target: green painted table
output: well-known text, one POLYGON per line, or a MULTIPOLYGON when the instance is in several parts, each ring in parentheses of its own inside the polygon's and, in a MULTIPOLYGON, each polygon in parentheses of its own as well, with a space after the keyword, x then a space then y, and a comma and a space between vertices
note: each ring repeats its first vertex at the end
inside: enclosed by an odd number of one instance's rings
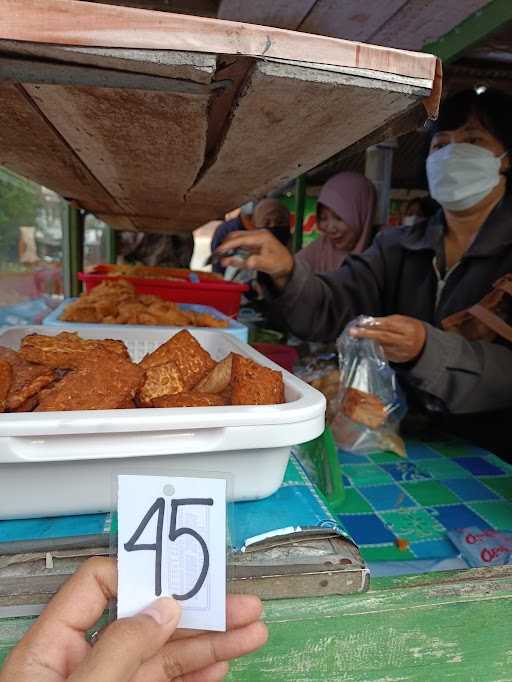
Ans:
MULTIPOLYGON (((512 636, 510 632, 510 619, 512 615, 512 566, 372 580, 370 592, 353 596, 271 601, 265 603, 265 617, 270 629, 270 641, 260 652, 233 663, 229 680, 244 682, 272 681, 289 682, 384 682, 442 680, 473 682, 497 682, 512 681, 512 636)), ((0 662, 13 643, 19 639, 32 621, 26 618, 0 620, 0 662)))

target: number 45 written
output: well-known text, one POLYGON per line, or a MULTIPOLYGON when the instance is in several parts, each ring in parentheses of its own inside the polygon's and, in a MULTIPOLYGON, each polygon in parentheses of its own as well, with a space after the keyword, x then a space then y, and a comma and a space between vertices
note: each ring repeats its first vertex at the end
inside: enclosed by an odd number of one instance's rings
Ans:
MULTIPOLYGON (((150 507, 131 537, 124 545, 124 549, 128 552, 143 551, 155 551, 155 585, 154 592, 157 597, 162 594, 162 554, 165 508, 166 500, 160 496, 150 507), (156 542, 148 544, 136 544, 139 539, 155 514, 157 514, 156 542)), ((187 593, 171 595, 178 600, 189 600, 199 592, 206 578, 209 567, 209 549, 204 539, 196 530, 187 527, 177 528, 177 517, 179 507, 193 505, 214 506, 213 498, 186 498, 171 500, 171 517, 168 538, 172 542, 185 535, 193 537, 199 544, 203 553, 203 564, 198 578, 194 586, 187 593)))

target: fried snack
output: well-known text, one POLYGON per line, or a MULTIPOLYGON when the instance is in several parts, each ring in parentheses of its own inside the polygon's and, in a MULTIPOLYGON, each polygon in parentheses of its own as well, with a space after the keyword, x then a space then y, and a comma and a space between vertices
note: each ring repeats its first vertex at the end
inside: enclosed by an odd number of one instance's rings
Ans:
POLYGON ((129 353, 123 342, 115 340, 82 340, 76 333, 62 332, 55 336, 48 336, 33 334, 25 337, 22 342, 20 353, 25 360, 52 368, 73 369, 80 367, 83 363, 89 363, 93 355, 108 352, 129 361, 129 353))
POLYGON ((6 408, 8 395, 11 387, 13 375, 12 369, 10 364, 5 360, 0 360, 0 412, 4 412, 6 408))
POLYGON ((115 409, 125 405, 134 398, 144 380, 144 372, 141 367, 115 353, 104 351, 91 354, 89 360, 71 371, 53 387, 46 390, 41 396, 36 411, 102 410, 115 409))
POLYGON ((141 366, 146 369, 171 362, 176 365, 182 377, 185 391, 190 390, 197 384, 215 367, 215 363, 209 354, 188 331, 182 330, 168 341, 151 353, 142 359, 141 366))
POLYGON ((353 388, 349 388, 345 391, 340 408, 342 413, 356 423, 362 424, 373 430, 377 429, 385 423, 388 415, 384 404, 374 395, 353 388))
POLYGON ((14 411, 22 405, 30 398, 38 394, 40 390, 54 381, 54 373, 46 367, 44 367, 27 362, 20 354, 8 348, 0 347, 0 360, 6 362, 11 366, 12 374, 12 379, 9 391, 7 396, 5 409, 8 411, 14 411))
POLYGON ((176 364, 172 362, 152 367, 146 368, 146 377, 143 385, 137 395, 137 403, 143 407, 151 407, 153 400, 166 395, 170 395, 183 392, 185 389, 185 383, 181 373, 176 364))
POLYGON ((188 392, 183 392, 173 395, 168 395, 157 398, 153 400, 153 407, 160 408, 187 407, 197 407, 222 406, 227 404, 220 395, 215 394, 188 392))
POLYGON ((203 313, 191 312, 190 315, 192 315, 194 320, 194 326, 202 327, 221 328, 225 328, 228 326, 228 322, 215 317, 207 313, 203 313))
POLYGON ((281 372, 276 371, 259 365, 256 362, 233 353, 232 364, 232 375, 231 384, 232 388, 231 401, 233 405, 262 405, 279 404, 284 402, 284 385, 281 372))
POLYGON ((220 394, 226 394, 231 395, 230 385, 231 379, 233 354, 229 354, 225 359, 218 363, 210 373, 195 386, 195 391, 203 393, 220 394))
POLYGON ((32 412, 37 406, 39 402, 40 397, 46 388, 36 395, 29 398, 18 407, 10 411, 16 413, 32 412))
POLYGON ((197 313, 183 309, 173 302, 165 300, 153 295, 141 295, 137 294, 132 284, 123 279, 116 278, 105 281, 86 294, 70 304, 61 315, 60 319, 64 321, 84 323, 106 323, 113 324, 181 326, 203 326, 217 328, 226 328, 229 323, 225 320, 221 320, 209 314, 197 313))

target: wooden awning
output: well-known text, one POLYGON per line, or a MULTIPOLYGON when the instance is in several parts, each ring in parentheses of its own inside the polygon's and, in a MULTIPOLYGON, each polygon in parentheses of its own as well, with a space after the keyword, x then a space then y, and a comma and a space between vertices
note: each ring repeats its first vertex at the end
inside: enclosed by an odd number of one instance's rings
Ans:
POLYGON ((118 228, 163 231, 188 230, 280 185, 404 115, 422 117, 435 114, 440 94, 440 71, 436 74, 436 58, 426 55, 261 26, 69 0, 0 0, 0 164, 52 189, 118 228))

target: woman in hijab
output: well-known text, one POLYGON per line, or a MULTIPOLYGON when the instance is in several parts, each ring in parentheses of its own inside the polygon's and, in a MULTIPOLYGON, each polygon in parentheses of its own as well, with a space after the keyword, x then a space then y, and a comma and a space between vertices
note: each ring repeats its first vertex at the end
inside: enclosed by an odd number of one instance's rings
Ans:
POLYGON ((322 188, 318 199, 317 210, 317 225, 320 232, 320 237, 300 251, 296 257, 297 261, 306 265, 315 273, 331 272, 338 269, 349 253, 360 254, 369 246, 372 238, 372 222, 376 201, 376 193, 373 184, 361 174, 352 172, 342 172, 330 178, 322 188))

